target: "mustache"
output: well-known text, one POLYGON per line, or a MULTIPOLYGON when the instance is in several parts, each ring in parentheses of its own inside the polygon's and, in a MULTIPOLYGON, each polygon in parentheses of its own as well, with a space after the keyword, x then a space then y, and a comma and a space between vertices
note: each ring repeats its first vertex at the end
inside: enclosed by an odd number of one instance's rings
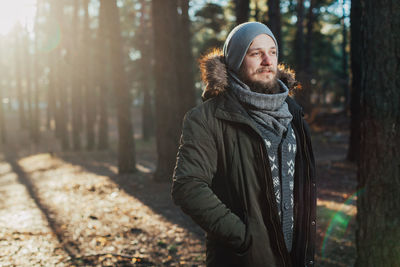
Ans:
POLYGON ((274 69, 271 67, 263 67, 258 69, 257 68, 256 73, 259 73, 268 72, 266 71, 270 72, 275 73, 274 69))

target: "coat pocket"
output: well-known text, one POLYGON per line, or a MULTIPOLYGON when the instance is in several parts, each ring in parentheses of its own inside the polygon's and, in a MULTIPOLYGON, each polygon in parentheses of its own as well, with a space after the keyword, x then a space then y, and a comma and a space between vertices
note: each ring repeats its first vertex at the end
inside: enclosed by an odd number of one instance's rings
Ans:
POLYGON ((243 243, 236 253, 236 255, 240 257, 244 257, 249 251, 252 244, 252 235, 250 230, 250 226, 251 226, 250 220, 247 215, 246 213, 245 215, 244 222, 246 226, 245 238, 243 243))
POLYGON ((245 241, 243 245, 243 251, 237 254, 241 263, 241 266, 246 267, 271 267, 276 266, 274 256, 271 249, 269 237, 265 225, 254 218, 249 217, 248 222, 246 225, 246 236, 245 241))

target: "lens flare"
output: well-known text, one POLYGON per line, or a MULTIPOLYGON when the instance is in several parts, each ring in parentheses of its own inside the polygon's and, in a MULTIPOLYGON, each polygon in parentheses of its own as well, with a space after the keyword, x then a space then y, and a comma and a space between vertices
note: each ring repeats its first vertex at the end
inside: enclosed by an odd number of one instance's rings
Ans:
POLYGON ((359 195, 363 193, 364 189, 360 189, 349 197, 342 205, 341 209, 339 211, 335 212, 328 226, 322 242, 321 255, 322 259, 326 259, 326 250, 330 239, 338 240, 342 240, 347 232, 348 226, 352 219, 354 219, 354 215, 350 215, 349 212, 351 209, 355 209, 355 201, 359 195))

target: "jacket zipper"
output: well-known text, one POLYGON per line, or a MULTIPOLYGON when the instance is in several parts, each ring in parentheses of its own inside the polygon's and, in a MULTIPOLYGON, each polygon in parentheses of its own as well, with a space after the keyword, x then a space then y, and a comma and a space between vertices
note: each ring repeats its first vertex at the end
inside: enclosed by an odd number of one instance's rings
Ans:
MULTIPOLYGON (((261 143, 260 146, 261 155, 263 163, 263 168, 265 177, 264 177, 267 182, 267 176, 266 163, 267 163, 264 156, 263 145, 263 143, 261 143)), ((281 250, 280 242, 279 241, 278 234, 275 227, 273 226, 274 231, 276 238, 276 239, 278 242, 278 250, 283 261, 284 266, 286 266, 286 263, 285 258, 281 250)), ((267 194, 267 198, 268 198, 272 206, 274 202, 271 201, 274 201, 270 199, 269 194, 267 194)), ((270 213, 270 218, 272 222, 274 222, 272 217, 272 213, 270 213)), ((274 207, 271 208, 274 209, 274 207)))
MULTIPOLYGON (((306 156, 307 164, 307 178, 310 179, 310 171, 309 167, 310 159, 309 161, 306 145, 306 141, 304 127, 303 123, 301 123, 301 128, 302 128, 304 148, 303 147, 306 156)), ((308 239, 310 230, 310 211, 308 211, 307 218, 307 223, 306 242, 304 256, 305 261, 306 261, 305 265, 307 266, 307 259, 308 241, 309 243, 308 239)), ((310 194, 310 188, 311 184, 310 181, 307 188, 308 192, 307 191, 309 197, 310 194)))

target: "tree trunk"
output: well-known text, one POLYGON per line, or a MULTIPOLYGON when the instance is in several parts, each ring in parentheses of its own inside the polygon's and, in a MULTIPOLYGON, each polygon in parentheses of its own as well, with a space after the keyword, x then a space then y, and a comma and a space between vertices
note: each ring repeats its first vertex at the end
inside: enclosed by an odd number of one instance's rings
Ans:
POLYGON ((32 92, 32 75, 31 70, 32 58, 29 52, 29 37, 28 35, 29 33, 26 29, 25 35, 23 39, 24 60, 24 64, 26 84, 26 88, 27 108, 28 121, 27 125, 30 136, 33 140, 34 139, 33 124, 33 113, 32 92))
POLYGON ((250 0, 235 0, 235 5, 236 21, 237 25, 248 21, 249 20, 250 10, 250 0))
POLYGON ((358 161, 360 153, 360 101, 361 79, 361 46, 362 42, 361 37, 361 27, 360 23, 361 15, 361 5, 360 0, 351 0, 351 12, 350 17, 351 23, 350 27, 351 35, 351 60, 352 82, 351 94, 350 107, 351 116, 350 125, 350 132, 349 147, 347 157, 347 159, 354 162, 358 161))
MULTIPOLYGON (((4 87, 3 86, 3 82, 5 70, 5 65, 4 67, 3 57, 4 49, 2 41, 4 40, 0 39, 0 100, 4 99, 3 98, 3 91, 4 87)), ((4 108, 3 101, 0 101, 0 140, 1 144, 5 144, 6 142, 6 132, 5 127, 4 108)))
POLYGON ((361 107, 361 150, 358 168, 357 230, 356 234, 357 258, 355 266, 360 267, 400 266, 400 196, 400 108, 400 63, 400 54, 398 53, 400 45, 400 21, 398 15, 400 8, 400 2, 396 0, 361 0, 361 7, 361 107))
POLYGON ((99 86, 99 94, 98 105, 99 117, 98 148, 100 150, 104 150, 108 149, 109 145, 108 127, 108 100, 107 102, 108 94, 108 89, 107 87, 104 83, 99 86))
POLYGON ((143 96, 142 117, 142 132, 143 140, 147 141, 151 138, 150 137, 154 136, 154 116, 153 112, 152 107, 151 95, 149 91, 150 90, 149 81, 146 77, 143 83, 143 96))
POLYGON ((307 30, 305 46, 304 68, 307 78, 307 82, 309 83, 311 79, 312 73, 312 53, 313 45, 312 47, 313 41, 313 34, 315 19, 315 15, 313 11, 315 4, 317 0, 309 0, 309 6, 307 16, 307 30))
POLYGON ((302 86, 302 90, 296 93, 296 99, 303 108, 303 111, 307 114, 309 114, 311 109, 310 98, 310 90, 305 86, 309 86, 307 82, 307 76, 305 68, 305 59, 306 53, 305 55, 304 28, 304 0, 298 0, 296 9, 297 15, 296 29, 296 33, 294 42, 295 62, 296 77, 300 82, 302 86))
MULTIPOLYGON (((154 135, 154 115, 152 109, 152 104, 150 90, 151 90, 150 81, 151 70, 152 66, 153 56, 151 51, 152 45, 151 35, 152 33, 152 28, 148 26, 149 22, 146 18, 145 13, 152 13, 146 10, 148 9, 145 0, 141 0, 141 11, 140 34, 139 38, 143 41, 140 43, 141 59, 141 65, 143 68, 141 80, 142 83, 141 86, 143 94, 142 117, 142 134, 143 140, 149 140, 150 137, 154 135)), ((151 17, 151 14, 148 14, 148 17, 151 17)))
POLYGON ((176 42, 175 37, 178 36, 177 26, 178 20, 177 5, 176 1, 152 0, 152 7, 154 34, 155 76, 156 86, 155 90, 156 118, 156 133, 158 161, 157 168, 154 179, 157 181, 170 181, 175 163, 180 133, 182 117, 180 113, 179 102, 177 73, 178 65, 176 51, 176 42))
POLYGON ((34 46, 34 58, 33 56, 34 64, 34 77, 33 81, 34 85, 34 94, 33 117, 32 125, 33 131, 33 141, 37 144, 39 141, 40 136, 39 132, 40 128, 40 120, 39 97, 39 73, 40 75, 39 66, 39 61, 40 59, 38 46, 39 26, 39 18, 41 14, 42 2, 41 0, 38 0, 36 6, 37 10, 36 12, 34 29, 35 33, 34 46))
MULTIPOLYGON (((68 72, 64 62, 60 60, 61 56, 61 51, 65 48, 66 44, 64 43, 68 40, 64 40, 64 42, 54 51, 53 58, 53 66, 55 69, 55 76, 56 104, 56 135, 61 141, 62 148, 64 151, 69 149, 69 145, 68 120, 68 106, 67 79, 62 74, 68 72)), ((64 3, 60 1, 56 1, 58 2, 52 3, 56 9, 54 13, 56 17, 60 24, 61 32, 65 32, 66 28, 64 14, 64 3)))
POLYGON ((84 90, 85 107, 86 123, 86 135, 87 145, 86 147, 89 151, 94 149, 95 145, 95 93, 93 89, 93 80, 89 69, 91 61, 90 50, 90 44, 93 43, 89 26, 89 15, 88 11, 89 7, 89 0, 84 0, 83 4, 84 6, 84 12, 83 32, 82 49, 83 51, 82 56, 83 76, 82 83, 84 90))
POLYGON ((20 38, 20 34, 17 30, 15 37, 15 47, 14 51, 15 55, 15 74, 17 91, 18 105, 19 117, 20 127, 23 129, 27 128, 26 127, 25 104, 22 85, 22 54, 21 56, 22 50, 22 46, 20 38))
POLYGON ((304 62, 301 64, 300 77, 303 89, 300 93, 302 94, 301 99, 302 99, 302 103, 305 113, 311 114, 310 113, 312 109, 311 104, 311 99, 312 87, 311 80, 313 75, 312 56, 312 48, 313 40, 312 40, 315 17, 313 10, 315 5, 316 0, 309 0, 309 6, 307 14, 307 32, 304 47, 305 52, 304 55, 304 62))
POLYGON ((133 128, 131 116, 131 98, 127 81, 123 58, 124 58, 123 49, 123 45, 121 33, 120 20, 118 8, 115 1, 103 0, 103 3, 107 3, 107 9, 109 13, 108 22, 110 37, 111 62, 112 70, 113 84, 115 88, 118 124, 118 167, 119 173, 133 173, 136 169, 135 147, 133 128))
POLYGON ((304 65, 304 16, 304 0, 298 0, 297 2, 296 11, 297 15, 296 30, 295 40, 294 42, 295 62, 297 71, 302 70, 302 69, 304 65))
POLYGON ((281 36, 282 36, 281 27, 281 15, 280 4, 280 0, 268 0, 268 22, 267 24, 273 33, 278 43, 278 49, 279 61, 282 61, 283 57, 283 44, 281 36))
POLYGON ((70 56, 70 61, 72 62, 70 72, 71 70, 71 80, 72 118, 72 134, 73 148, 76 152, 81 149, 80 133, 82 126, 81 120, 82 114, 80 109, 81 89, 81 81, 80 77, 81 71, 80 56, 83 56, 83 53, 80 53, 80 46, 78 43, 79 39, 78 35, 79 9, 79 4, 78 0, 74 0, 74 5, 73 22, 71 35, 70 42, 70 51, 68 52, 70 56))
MULTIPOLYGON (((63 128, 61 117, 63 117, 65 111, 61 109, 60 105, 61 105, 60 101, 64 100, 61 96, 65 90, 60 86, 64 85, 63 79, 65 78, 60 74, 65 72, 62 68, 61 53, 63 42, 50 52, 52 55, 52 63, 51 70, 53 73, 54 82, 53 86, 54 94, 54 100, 55 110, 54 116, 55 136, 61 140, 65 140, 62 138, 63 128)), ((52 34, 56 34, 57 31, 64 32, 63 17, 64 17, 63 10, 63 2, 58 1, 56 2, 51 2, 50 4, 52 10, 50 16, 52 16, 52 22, 54 25, 52 30, 52 34), (56 22, 59 22, 60 29, 57 29, 56 22)), ((62 141, 63 150, 67 148, 66 143, 62 141)))
POLYGON ((350 94, 349 89, 349 85, 348 64, 348 54, 346 49, 347 47, 347 27, 345 23, 346 14, 345 13, 345 4, 346 0, 342 0, 342 10, 343 14, 341 19, 342 33, 342 39, 343 37, 342 46, 342 69, 343 91, 344 95, 345 103, 344 101, 345 110, 347 111, 349 107, 350 94))
POLYGON ((98 36, 98 48, 96 56, 98 60, 97 69, 97 76, 99 91, 99 101, 98 105, 99 115, 99 130, 98 134, 99 138, 98 143, 98 149, 103 150, 108 149, 109 144, 108 127, 108 103, 106 100, 108 97, 108 88, 106 79, 107 69, 107 42, 108 38, 106 28, 107 17, 106 1, 102 0, 100 3, 99 21, 98 36))
POLYGON ((180 0, 179 2, 182 12, 180 16, 179 24, 180 41, 178 45, 177 44, 179 50, 177 51, 178 59, 178 79, 179 83, 178 85, 180 90, 179 95, 181 100, 180 103, 181 110, 180 114, 185 114, 189 109, 195 106, 195 92, 194 83, 193 62, 192 47, 191 42, 190 23, 190 19, 188 14, 189 4, 189 0, 180 0))
MULTIPOLYGON (((0 138, 2 144, 5 144, 6 142, 6 134, 5 123, 4 112, 3 103, 1 100, 0 105, 0 138)), ((3 94, 3 89, 0 85, 0 99, 2 99, 3 94)), ((0 80, 1 82, 1 78, 0 76, 0 80)))
POLYGON ((47 94, 47 108, 46 112, 47 120, 47 128, 50 129, 52 128, 52 124, 53 120, 55 123, 56 109, 55 86, 56 75, 55 70, 55 61, 53 60, 55 52, 51 51, 48 55, 48 61, 50 70, 49 75, 49 84, 47 94))
POLYGON ((254 17, 255 21, 260 21, 260 15, 261 11, 259 7, 258 1, 255 1, 255 6, 254 17))

